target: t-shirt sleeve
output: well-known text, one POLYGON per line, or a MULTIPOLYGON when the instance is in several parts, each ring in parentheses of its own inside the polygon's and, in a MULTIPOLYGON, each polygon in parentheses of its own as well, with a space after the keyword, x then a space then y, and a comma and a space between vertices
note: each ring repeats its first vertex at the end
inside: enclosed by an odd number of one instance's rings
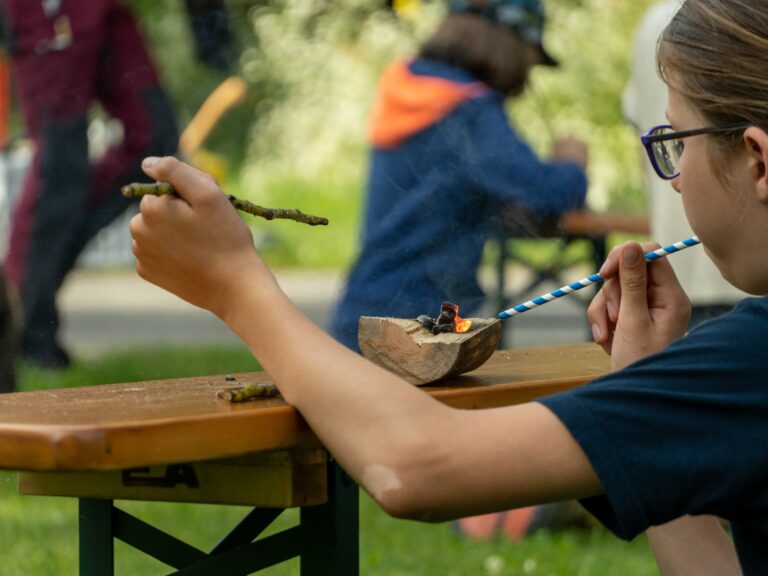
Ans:
POLYGON ((768 484, 768 445, 765 435, 768 406, 768 355, 763 348, 768 327, 768 306, 765 299, 748 299, 730 313, 702 325, 660 353, 644 359, 624 369, 576 389, 539 400, 561 420, 585 452, 603 487, 604 495, 582 501, 586 508, 617 535, 628 540, 652 525, 658 525, 687 514, 711 514, 734 520, 752 513, 757 494, 765 495, 768 484))

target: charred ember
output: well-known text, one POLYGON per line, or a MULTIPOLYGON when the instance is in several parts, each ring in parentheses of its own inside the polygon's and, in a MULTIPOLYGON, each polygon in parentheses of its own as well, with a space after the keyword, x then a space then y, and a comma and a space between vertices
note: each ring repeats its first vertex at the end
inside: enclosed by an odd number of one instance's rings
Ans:
POLYGON ((441 306, 440 314, 436 322, 437 325, 448 325, 453 326, 458 316, 458 306, 450 302, 443 302, 441 306))
POLYGON ((426 315, 421 315, 416 318, 416 321, 420 323, 424 328, 431 331, 436 324, 435 319, 430 317, 426 315))

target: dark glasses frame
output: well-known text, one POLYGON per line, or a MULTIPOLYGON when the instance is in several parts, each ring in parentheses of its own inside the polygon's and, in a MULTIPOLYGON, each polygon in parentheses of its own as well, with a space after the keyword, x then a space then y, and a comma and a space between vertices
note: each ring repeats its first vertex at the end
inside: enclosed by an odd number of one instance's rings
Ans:
POLYGON ((658 164, 656 157, 653 151, 653 144, 665 141, 678 139, 705 134, 723 133, 747 128, 751 124, 743 122, 737 122, 719 126, 713 126, 681 131, 671 131, 660 134, 653 134, 658 130, 666 128, 671 129, 671 125, 666 124, 654 126, 641 136, 641 141, 648 155, 650 161, 655 171, 660 178, 667 180, 671 180, 675 178, 679 175, 679 169, 670 175, 665 173, 658 164))

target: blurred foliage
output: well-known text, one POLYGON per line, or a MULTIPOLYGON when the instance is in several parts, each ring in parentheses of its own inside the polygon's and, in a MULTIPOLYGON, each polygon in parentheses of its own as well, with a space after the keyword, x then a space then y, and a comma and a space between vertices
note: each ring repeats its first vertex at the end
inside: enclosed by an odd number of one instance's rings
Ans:
POLYGON ((248 152, 249 164, 244 176, 249 183, 263 184, 277 175, 288 173, 313 179, 350 180, 360 181, 365 167, 365 130, 380 71, 396 55, 415 49, 416 39, 428 31, 433 9, 423 19, 412 21, 403 20, 369 0, 306 1, 273 1, 251 14, 258 45, 243 52, 242 64, 245 77, 255 85, 268 87, 269 91, 260 103, 261 112, 252 132, 248 152))
MULTIPOLYGON (((419 42, 434 30, 446 8, 442 0, 396 0, 403 9, 397 14, 388 9, 384 0, 228 0, 228 6, 241 51, 236 71, 250 85, 247 102, 226 114, 204 146, 229 160, 232 174, 239 177, 227 186, 264 205, 280 205, 289 186, 294 190, 290 198, 322 194, 333 211, 328 217, 355 222, 363 191, 367 162, 365 133, 368 114, 381 69, 396 56, 413 53, 419 42)), ((545 39, 548 50, 562 62, 560 68, 535 70, 527 94, 510 104, 510 114, 519 130, 543 156, 555 137, 573 133, 590 143, 590 204, 597 209, 644 211, 646 207, 637 137, 621 116, 621 94, 628 75, 634 26, 653 0, 546 0, 549 18, 545 39)), ((215 71, 197 62, 182 0, 133 0, 162 70, 167 87, 176 103, 182 127, 189 121, 210 92, 229 74, 215 71)), ((345 230, 347 243, 355 244, 356 224, 345 230)), ((324 263, 311 259, 304 261, 296 249, 297 264, 324 263)), ((352 249, 342 249, 344 264, 352 249)))
POLYGON ((556 69, 539 69, 534 71, 528 93, 511 105, 511 114, 522 133, 542 153, 546 153, 554 137, 573 134, 587 141, 590 147, 590 186, 589 201, 594 208, 644 212, 646 208, 639 140, 634 130, 624 121, 621 110, 621 96, 629 75, 634 29, 645 10, 653 4, 653 0, 548 0, 550 18, 545 37, 548 49, 559 59, 561 66, 556 69))
MULTIPOLYGON (((229 75, 238 71, 223 71, 212 69, 197 60, 188 17, 183 0, 129 0, 141 20, 145 37, 158 64, 164 84, 175 105, 182 130, 188 124, 210 93, 229 75)), ((220 121, 205 143, 205 147, 214 150, 228 159, 232 168, 237 168, 243 161, 250 127, 254 120, 258 91, 252 90, 243 104, 229 111, 220 121)), ((251 43, 251 33, 246 16, 248 7, 236 5, 229 6, 231 21, 242 47, 251 43)))

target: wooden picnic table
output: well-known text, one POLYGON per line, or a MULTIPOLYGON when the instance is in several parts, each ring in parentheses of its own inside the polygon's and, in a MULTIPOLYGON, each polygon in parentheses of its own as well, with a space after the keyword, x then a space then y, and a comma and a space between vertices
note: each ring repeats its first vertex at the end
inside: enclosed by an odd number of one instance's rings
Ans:
MULTIPOLYGON (((20 493, 76 497, 80 503, 80 575, 106 575, 114 572, 113 538, 118 538, 178 569, 174 574, 251 573, 299 555, 302 576, 326 574, 349 576, 358 574, 358 488, 331 459, 297 411, 278 397, 235 404, 217 398, 217 392, 229 386, 271 382, 265 373, 235 374, 236 382, 217 376, 0 394, 0 468, 18 470, 20 493), (210 552, 199 550, 115 507, 114 499, 150 500, 247 505, 255 508, 210 552), (263 538, 256 538, 285 508, 301 507, 299 526, 263 538)), ((610 359, 593 343, 497 351, 487 363, 469 374, 421 389, 448 405, 467 409, 480 409, 514 404, 578 386, 608 371, 610 359)))

